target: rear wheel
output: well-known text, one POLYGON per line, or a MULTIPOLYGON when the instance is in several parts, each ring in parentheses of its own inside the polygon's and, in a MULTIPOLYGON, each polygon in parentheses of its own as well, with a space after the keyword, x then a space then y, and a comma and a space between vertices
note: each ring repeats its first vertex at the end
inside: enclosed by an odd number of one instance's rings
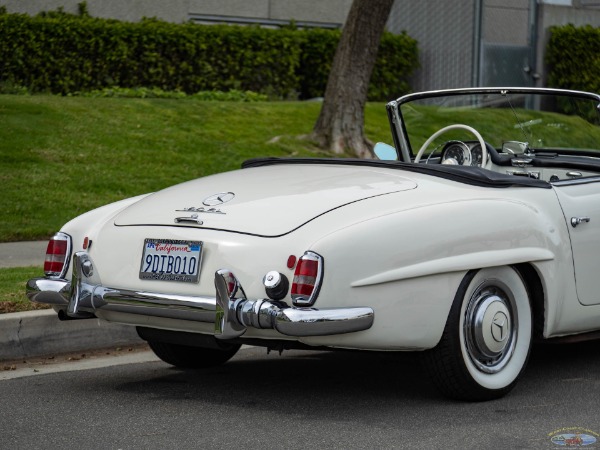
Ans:
POLYGON ((463 280, 457 292, 441 339, 438 345, 424 356, 434 382, 443 393, 450 397, 463 400, 478 401, 489 400, 501 397, 512 389, 526 366, 532 341, 532 314, 527 288, 519 272, 514 267, 496 267, 469 272, 463 280))
POLYGON ((148 341, 149 346, 160 359, 167 363, 180 368, 196 369, 212 367, 224 364, 226 362, 236 354, 240 347, 239 345, 231 345, 223 349, 213 349, 198 347, 155 341, 148 341))

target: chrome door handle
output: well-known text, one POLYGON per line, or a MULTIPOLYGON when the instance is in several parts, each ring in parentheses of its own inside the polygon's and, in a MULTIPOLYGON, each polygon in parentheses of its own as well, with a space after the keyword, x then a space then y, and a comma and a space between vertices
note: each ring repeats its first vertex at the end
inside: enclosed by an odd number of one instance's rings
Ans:
POLYGON ((584 222, 588 223, 591 220, 590 217, 572 217, 571 220, 571 224, 573 228, 577 227, 580 224, 584 222))

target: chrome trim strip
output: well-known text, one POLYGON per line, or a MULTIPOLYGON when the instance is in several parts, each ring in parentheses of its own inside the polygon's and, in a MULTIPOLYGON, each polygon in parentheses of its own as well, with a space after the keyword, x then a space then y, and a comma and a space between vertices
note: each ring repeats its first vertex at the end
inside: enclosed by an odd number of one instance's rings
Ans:
POLYGON ((348 333, 368 329, 373 325, 374 311, 367 307, 322 309, 289 307, 284 303, 262 299, 250 300, 246 298, 243 290, 231 272, 222 269, 215 274, 216 297, 175 295, 160 293, 113 288, 103 286, 88 254, 84 252, 76 252, 73 257, 73 278, 71 282, 63 279, 34 278, 27 282, 27 295, 30 301, 57 306, 73 318, 89 318, 91 313, 102 310, 209 323, 215 323, 215 336, 221 339, 228 339, 240 336, 250 327, 260 329, 272 329, 289 336, 317 336, 348 333), (230 294, 226 286, 233 278, 239 288, 230 294), (89 277, 83 270, 87 266, 89 277), (239 298, 232 297, 237 294, 239 298))
POLYGON ((586 184, 600 182, 600 176, 594 176, 590 177, 576 178, 565 180, 560 180, 550 183, 554 186, 566 186, 586 184))
MULTIPOLYGON (((152 316, 213 323, 215 311, 215 298, 209 297, 196 297, 117 289, 87 285, 87 302, 77 302, 77 308, 69 312, 70 316, 76 315, 81 311, 94 312, 101 309, 105 310, 152 316)), ((27 297, 33 302, 68 308, 72 290, 70 281, 42 278, 35 278, 28 281, 27 286, 27 297)))
POLYGON ((51 278, 35 278, 28 281, 26 287, 26 295, 31 302, 40 303, 56 306, 66 307, 68 303, 70 284, 67 280, 51 278))
POLYGON ((527 94, 575 96, 577 97, 600 101, 600 95, 583 91, 548 88, 520 87, 479 87, 475 88, 464 88, 437 90, 428 91, 424 92, 412 93, 402 96, 395 100, 399 106, 404 103, 418 99, 433 97, 441 95, 486 94, 527 94))
POLYGON ((329 309, 325 310, 289 308, 281 309, 276 316, 274 326, 276 330, 283 334, 293 336, 317 336, 342 334, 365 330, 372 326, 374 318, 374 312, 372 308, 368 307, 356 307, 352 308, 329 309))

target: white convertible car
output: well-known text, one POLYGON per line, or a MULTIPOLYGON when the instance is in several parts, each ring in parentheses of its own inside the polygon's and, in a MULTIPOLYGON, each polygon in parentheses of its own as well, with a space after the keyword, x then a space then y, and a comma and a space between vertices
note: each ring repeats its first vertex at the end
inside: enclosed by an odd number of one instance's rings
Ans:
POLYGON ((320 348, 383 351, 421 351, 434 381, 443 393, 457 399, 483 400, 501 397, 513 388, 525 368, 533 341, 574 335, 591 339, 600 328, 600 284, 596 270, 600 263, 600 95, 549 89, 477 88, 410 94, 387 105, 394 145, 377 144, 377 160, 335 159, 257 159, 245 162, 242 169, 190 181, 159 192, 124 200, 89 212, 69 222, 49 241, 43 278, 30 279, 27 290, 30 300, 51 305, 62 319, 96 318, 134 326, 160 358, 177 367, 200 368, 225 363, 244 343, 273 349, 320 348))

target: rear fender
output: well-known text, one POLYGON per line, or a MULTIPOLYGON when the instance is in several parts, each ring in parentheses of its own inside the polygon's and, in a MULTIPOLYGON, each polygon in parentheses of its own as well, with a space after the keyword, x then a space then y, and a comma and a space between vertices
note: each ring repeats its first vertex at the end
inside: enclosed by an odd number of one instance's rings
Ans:
POLYGON ((311 249, 323 256, 325 263, 324 279, 316 307, 331 306, 344 306, 348 302, 364 305, 366 298, 375 311, 375 322, 369 333, 386 333, 385 337, 378 335, 374 339, 392 342, 410 335, 420 335, 422 339, 410 342, 410 348, 429 348, 437 344, 445 326, 449 311, 461 280, 468 270, 525 263, 542 264, 555 262, 558 254, 562 265, 569 257, 568 240, 564 240, 564 224, 556 222, 553 217, 560 219, 560 209, 554 216, 552 207, 543 210, 521 201, 502 198, 460 200, 419 207, 380 216, 357 223, 332 233, 316 242, 311 249), (426 336, 419 327, 425 323, 429 324, 426 336))
MULTIPOLYGON (((98 232, 106 222, 112 219, 116 214, 150 194, 146 194, 114 202, 100 207, 85 213, 71 220, 61 228, 61 231, 71 236, 73 240, 72 252, 83 251, 83 241, 84 237, 88 237, 91 242, 90 247, 94 242, 98 232)), ((70 279, 71 273, 70 268, 66 276, 70 279)))

